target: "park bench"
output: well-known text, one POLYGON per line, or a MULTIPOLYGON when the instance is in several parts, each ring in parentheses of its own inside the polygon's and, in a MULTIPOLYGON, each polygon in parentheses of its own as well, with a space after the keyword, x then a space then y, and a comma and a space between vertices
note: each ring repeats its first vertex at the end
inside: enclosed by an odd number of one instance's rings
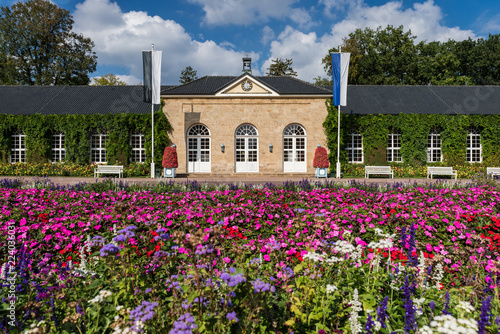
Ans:
POLYGON ((97 165, 95 170, 94 171, 94 177, 98 179, 99 174, 118 174, 118 175, 120 179, 123 175, 123 166, 121 165, 97 165))
POLYGON ((452 169, 452 167, 427 167, 427 178, 429 178, 429 175, 432 180, 433 176, 434 175, 445 175, 454 176, 456 180, 457 178, 457 171, 452 169))
POLYGON ((500 175, 500 168, 498 167, 487 167, 487 173, 485 174, 489 175, 491 174, 493 176, 500 175))
POLYGON ((365 178, 369 178, 369 175, 372 174, 376 174, 378 175, 383 174, 390 175, 392 179, 393 177, 393 172, 391 166, 365 166, 365 178))

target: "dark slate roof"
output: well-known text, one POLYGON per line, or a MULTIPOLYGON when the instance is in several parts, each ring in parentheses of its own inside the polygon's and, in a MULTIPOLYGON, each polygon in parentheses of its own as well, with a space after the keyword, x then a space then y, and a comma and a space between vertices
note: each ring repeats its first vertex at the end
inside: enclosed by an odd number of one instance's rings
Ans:
POLYGON ((426 114, 485 114, 500 114, 500 86, 349 86, 347 92, 347 106, 341 106, 341 112, 351 114, 398 114, 403 113, 426 114))
MULTIPOLYGON (((243 77, 248 74, 243 74, 239 76, 206 76, 198 79, 186 84, 162 90, 161 95, 167 96, 170 95, 214 95, 222 89, 243 77)), ((281 95, 323 95, 328 94, 331 92, 321 87, 315 86, 309 83, 292 77, 280 76, 254 76, 249 74, 250 77, 275 91, 281 95)))
MULTIPOLYGON (((141 114, 151 113, 151 104, 143 102, 143 86, 0 86, 0 114, 24 115, 35 114, 53 114, 57 115, 66 114, 79 114, 83 115, 98 114, 136 113, 141 114)), ((162 89, 167 89, 171 87, 162 85, 162 89)))

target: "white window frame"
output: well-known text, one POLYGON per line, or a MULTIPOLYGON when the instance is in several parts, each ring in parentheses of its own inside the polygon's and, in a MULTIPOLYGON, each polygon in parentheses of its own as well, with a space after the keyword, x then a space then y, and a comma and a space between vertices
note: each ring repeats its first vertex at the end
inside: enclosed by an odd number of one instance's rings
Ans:
POLYGON ((307 172, 307 134, 304 127, 299 124, 291 124, 286 126, 283 132, 283 172, 307 172))
POLYGON ((145 137, 143 133, 137 133, 132 133, 130 137, 130 144, 132 148, 130 160, 131 162, 140 163, 145 163, 146 159, 145 146, 145 137))
POLYGON ((388 135, 387 141, 386 156, 387 162, 391 162, 402 163, 403 159, 401 153, 401 134, 399 133, 393 132, 388 135), (398 151, 400 160, 395 160, 395 156, 398 151), (399 147, 394 144, 398 141, 399 141, 399 147), (397 137, 398 139, 397 141, 396 139, 397 137))
POLYGON ((52 134, 52 162, 64 162, 66 154, 65 145, 65 134, 60 132, 52 134))
POLYGON ((346 147, 348 163, 360 164, 364 163, 363 144, 363 140, 362 135, 356 132, 354 132, 349 135, 349 140, 346 144, 346 147), (359 153, 360 153, 361 159, 356 161, 353 157, 359 157, 359 153))
POLYGON ((108 163, 107 162, 106 142, 108 135, 105 133, 93 133, 91 136, 91 163, 102 164, 108 163), (101 158, 103 157, 102 153, 104 153, 104 160, 101 158), (95 142, 97 145, 93 146, 95 142), (97 158, 99 159, 94 159, 97 158))
POLYGON ((259 172, 259 136, 257 128, 251 124, 242 124, 235 130, 235 149, 234 154, 235 168, 235 172, 247 172, 251 173, 255 172, 259 172), (242 146, 238 146, 238 142, 243 144, 242 146), (250 159, 250 154, 254 158, 250 159))
POLYGON ((427 152, 427 162, 429 163, 438 162, 443 162, 442 147, 441 136, 440 132, 434 129, 429 133, 428 137, 427 152), (435 156, 439 156, 439 160, 435 160, 435 156))
POLYGON ((10 162, 13 163, 26 162, 26 136, 22 131, 18 131, 11 135, 11 149, 10 162))
POLYGON ((482 163, 482 150, 481 135, 478 129, 473 128, 469 129, 466 142, 466 161, 469 163, 482 163), (479 159, 477 159, 477 155, 479 155, 479 159), (478 146, 476 141, 480 144, 478 146), (476 145, 475 147, 472 145, 476 145))
POLYGON ((211 134, 209 128, 203 124, 195 124, 188 129, 186 140, 186 150, 187 172, 190 173, 211 173, 211 134))

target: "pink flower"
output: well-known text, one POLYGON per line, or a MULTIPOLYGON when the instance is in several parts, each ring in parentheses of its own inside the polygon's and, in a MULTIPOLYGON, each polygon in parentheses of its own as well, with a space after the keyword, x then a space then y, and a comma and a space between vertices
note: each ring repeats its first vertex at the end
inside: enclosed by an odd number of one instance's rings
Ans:
POLYGON ((46 235, 44 239, 44 241, 49 241, 52 237, 52 235, 46 235))
POLYGON ((223 261, 227 263, 228 265, 231 261, 229 257, 225 257, 224 259, 223 257, 223 261))
POLYGON ((271 260, 269 256, 269 255, 266 254, 266 256, 265 254, 263 258, 264 260, 269 262, 271 260))
POLYGON ((99 230, 101 227, 101 225, 98 225, 94 226, 95 231, 96 230, 99 230))

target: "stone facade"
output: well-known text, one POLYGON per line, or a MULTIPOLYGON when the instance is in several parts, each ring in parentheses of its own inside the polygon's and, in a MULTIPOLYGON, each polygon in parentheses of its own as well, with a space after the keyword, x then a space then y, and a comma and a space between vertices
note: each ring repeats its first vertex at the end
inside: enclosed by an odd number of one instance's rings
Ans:
POLYGON ((235 163, 235 131, 241 124, 252 124, 258 131, 258 174, 278 174, 283 173, 283 131, 289 124, 300 124, 306 131, 306 160, 307 170, 303 175, 314 175, 313 158, 317 144, 326 147, 326 138, 322 124, 328 114, 325 104, 326 98, 315 96, 298 96, 294 97, 282 96, 258 97, 249 95, 245 96, 216 96, 212 97, 178 96, 163 96, 164 104, 163 109, 173 129, 169 136, 177 147, 179 167, 177 173, 188 173, 187 160, 187 133, 191 126, 198 124, 204 124, 210 130, 210 150, 211 174, 226 175, 236 174, 235 163), (221 144, 225 145, 225 151, 221 152, 221 144), (270 152, 269 144, 273 146, 274 151, 270 152))

